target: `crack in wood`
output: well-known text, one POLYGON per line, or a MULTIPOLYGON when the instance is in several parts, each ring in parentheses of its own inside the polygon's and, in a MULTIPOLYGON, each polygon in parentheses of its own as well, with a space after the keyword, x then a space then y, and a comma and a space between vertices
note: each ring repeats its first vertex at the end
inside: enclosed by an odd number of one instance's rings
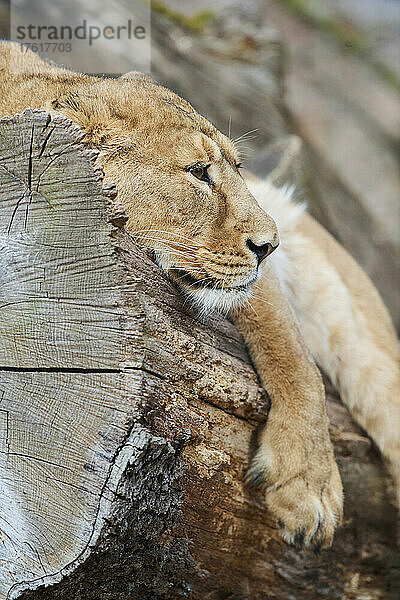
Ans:
POLYGON ((70 468, 64 465, 35 456, 11 451, 12 452, 8 451, 6 456, 17 456, 21 458, 25 458, 31 460, 57 467, 61 469, 69 471, 73 473, 73 469, 70 468))
POLYGON ((24 222, 24 231, 26 232, 27 228, 27 224, 29 209, 30 205, 32 201, 32 180, 33 158, 33 144, 35 127, 33 123, 31 133, 29 153, 28 160, 28 169, 27 178, 28 182, 29 196, 28 200, 26 204, 26 208, 24 222))
POLYGON ((26 195, 27 187, 24 191, 23 195, 17 200, 10 219, 7 231, 8 236, 10 234, 12 225, 17 211, 22 201, 25 199, 26 195))
POLYGON ((42 144, 42 146, 38 155, 38 159, 40 160, 43 154, 48 142, 50 137, 53 133, 55 131, 56 125, 53 125, 52 129, 51 127, 45 138, 42 144))

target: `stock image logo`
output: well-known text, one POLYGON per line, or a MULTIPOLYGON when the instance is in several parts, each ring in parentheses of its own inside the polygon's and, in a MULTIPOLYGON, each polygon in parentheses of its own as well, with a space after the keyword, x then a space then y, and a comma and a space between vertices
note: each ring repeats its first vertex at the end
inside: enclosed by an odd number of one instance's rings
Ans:
POLYGON ((10 10, 11 39, 20 45, 21 52, 38 52, 45 57, 75 70, 88 73, 117 75, 132 70, 150 72, 150 4, 139 0, 127 2, 115 0, 98 0, 93 4, 76 0, 53 0, 50 7, 47 0, 11 0, 10 10))
POLYGON ((87 40, 90 47, 97 40, 102 38, 106 40, 121 39, 125 36, 129 40, 133 39, 142 40, 146 38, 146 28, 142 25, 135 25, 130 18, 125 25, 116 25, 118 26, 106 25, 101 27, 97 25, 89 24, 85 18, 82 23, 75 27, 68 25, 38 25, 30 24, 17 26, 16 41, 22 41, 25 43, 36 42, 42 42, 53 43, 57 41, 87 40))

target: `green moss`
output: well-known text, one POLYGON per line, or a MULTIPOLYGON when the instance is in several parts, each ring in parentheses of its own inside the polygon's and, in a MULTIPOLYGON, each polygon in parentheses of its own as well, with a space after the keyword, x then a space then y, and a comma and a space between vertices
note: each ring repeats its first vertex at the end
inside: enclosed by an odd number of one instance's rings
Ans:
POLYGON ((366 35, 360 30, 342 18, 333 16, 328 14, 316 3, 311 3, 307 0, 279 0, 281 4, 289 9, 306 22, 318 29, 326 32, 334 37, 337 42, 347 50, 353 52, 359 56, 376 71, 381 78, 396 91, 400 92, 400 80, 394 71, 374 58, 366 35))
POLYGON ((178 12, 167 6, 166 3, 159 0, 151 0, 151 10, 163 16, 176 25, 186 30, 197 34, 203 32, 205 28, 214 17, 214 13, 209 10, 203 10, 189 17, 178 12))
POLYGON ((280 0, 280 2, 316 28, 326 31, 335 36, 337 40, 347 47, 356 50, 363 50, 367 47, 365 34, 357 29, 345 20, 329 15, 317 4, 313 5, 306 0, 280 0))

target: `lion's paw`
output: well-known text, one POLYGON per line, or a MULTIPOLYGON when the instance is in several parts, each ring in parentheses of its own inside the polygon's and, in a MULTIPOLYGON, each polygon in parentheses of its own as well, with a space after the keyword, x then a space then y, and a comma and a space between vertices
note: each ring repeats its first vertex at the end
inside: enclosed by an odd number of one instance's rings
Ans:
POLYGON ((304 548, 312 549, 315 553, 319 553, 321 549, 331 547, 335 530, 342 518, 343 506, 343 489, 338 469, 333 456, 327 456, 322 460, 318 460, 315 456, 313 462, 304 465, 304 470, 285 479, 285 470, 283 464, 281 469, 274 477, 266 466, 261 469, 260 456, 256 456, 247 476, 247 482, 258 485, 263 484, 266 490, 265 497, 267 507, 276 518, 280 527, 282 537, 288 543, 299 549, 304 548))
POLYGON ((312 490, 307 479, 300 475, 276 489, 267 490, 266 497, 266 503, 269 509, 276 517, 281 530, 281 535, 286 542, 298 548, 310 548, 317 553, 323 548, 331 547, 336 526, 340 522, 342 514, 342 487, 338 473, 338 482, 335 481, 336 476, 319 490, 312 490))

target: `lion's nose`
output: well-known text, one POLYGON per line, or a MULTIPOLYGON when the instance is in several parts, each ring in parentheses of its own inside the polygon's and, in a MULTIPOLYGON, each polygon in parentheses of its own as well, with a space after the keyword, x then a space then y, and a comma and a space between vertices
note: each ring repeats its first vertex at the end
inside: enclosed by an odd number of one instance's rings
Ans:
POLYGON ((276 244, 275 246, 268 242, 260 245, 255 244, 251 239, 247 239, 247 245, 250 250, 254 252, 257 257, 258 265, 269 255, 277 248, 279 244, 276 244))

